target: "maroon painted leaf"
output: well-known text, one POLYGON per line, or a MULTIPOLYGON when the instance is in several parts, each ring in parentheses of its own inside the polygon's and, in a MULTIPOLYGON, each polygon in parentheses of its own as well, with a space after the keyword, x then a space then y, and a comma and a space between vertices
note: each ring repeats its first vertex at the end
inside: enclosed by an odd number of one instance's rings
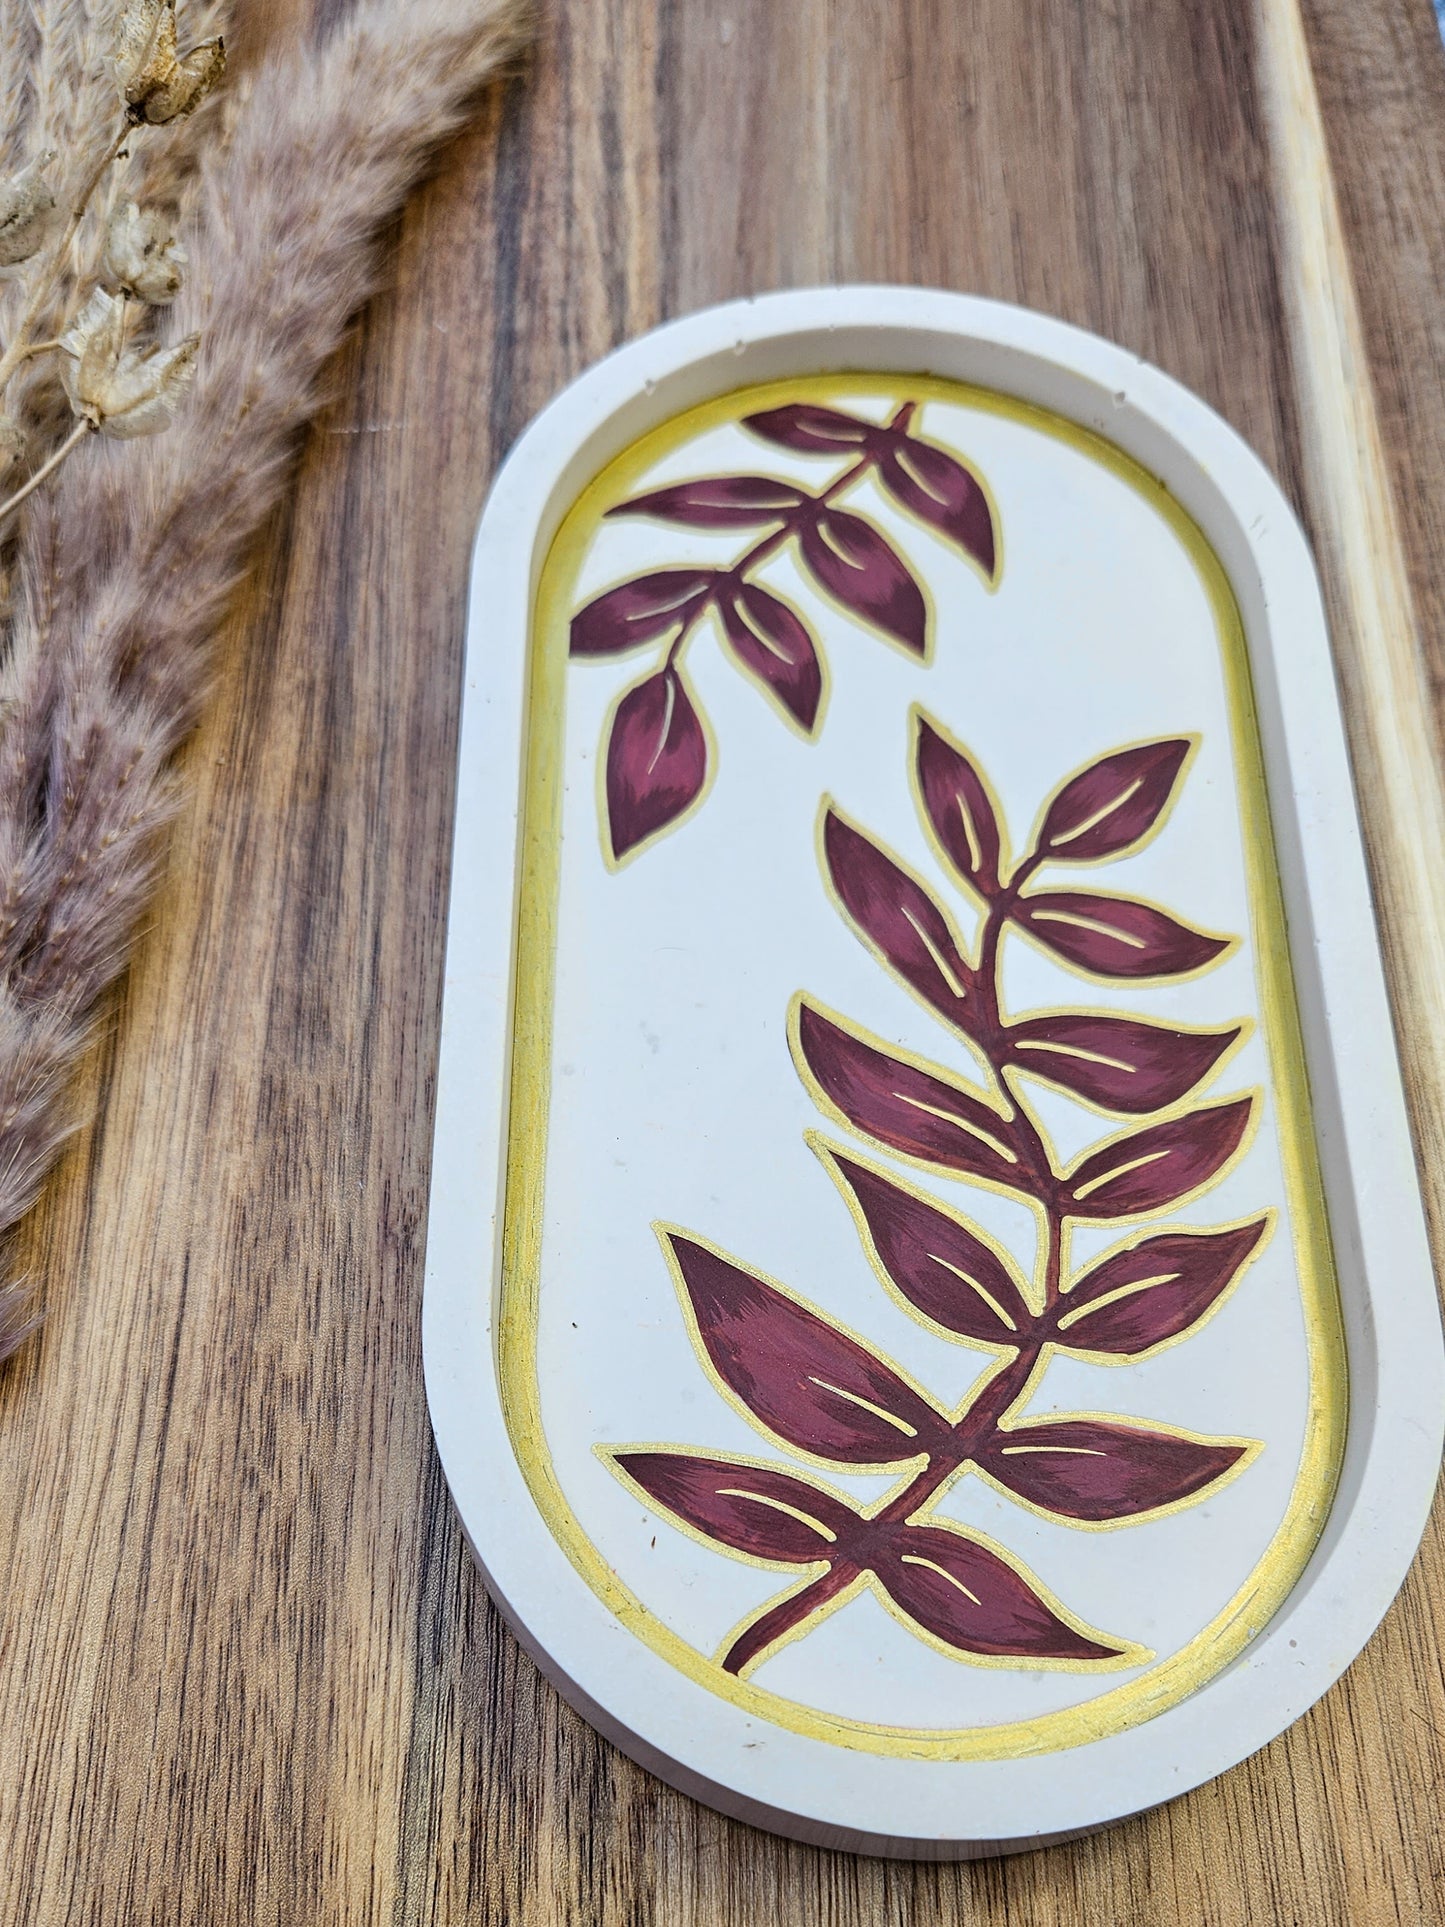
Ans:
POLYGON ((833 1161, 857 1202, 879 1261, 901 1295, 927 1318, 961 1337, 999 1346, 1017 1343, 1019 1334, 1031 1326, 1032 1316, 1014 1273, 968 1222, 890 1182, 884 1175, 834 1151, 833 1161))
POLYGON ((800 452, 837 455, 853 449, 862 450, 879 432, 877 425, 839 411, 812 404, 794 403, 744 416, 742 425, 770 443, 800 452))
POLYGON ((1098 976, 1131 979, 1176 975, 1196 971, 1215 960, 1230 947, 1228 939, 1210 936, 1189 927, 1150 905, 1121 897, 1075 892, 1038 892, 1019 897, 1012 912, 1015 918, 1035 939, 1072 966, 1098 976))
POLYGON ((648 837, 675 821, 700 794, 706 775, 707 747, 703 726, 676 668, 667 667, 629 689, 618 704, 612 722, 606 761, 606 789, 609 833, 614 857, 618 859, 648 837))
POLYGON ((1157 1431, 1135 1424, 1082 1417, 1030 1422, 996 1434, 974 1458, 977 1464, 1015 1496, 1061 1518, 1097 1524, 1133 1518, 1197 1495, 1232 1469, 1248 1448, 1237 1443, 1157 1431))
POLYGON ((995 533, 988 500, 976 477, 952 455, 929 443, 901 433, 891 436, 888 445, 877 461, 877 474, 882 485, 902 507, 939 531, 973 558, 991 579, 996 566, 995 533))
POLYGON ((1190 747, 1188 740, 1168 739, 1127 748, 1109 754, 1064 784, 1048 806, 1038 846, 1054 862, 1093 862, 1120 855, 1154 828, 1169 802, 1190 747))
POLYGON ((755 584, 743 582, 729 585, 720 595, 719 610, 728 644, 742 665, 770 690, 806 732, 814 728, 822 691, 822 666, 808 629, 789 605, 755 584))
POLYGON ((776 478, 751 475, 727 475, 693 480, 656 489, 609 509, 608 516, 644 515, 670 523, 713 529, 759 526, 784 519, 806 499, 802 491, 776 478))
POLYGON ((824 508, 799 525, 800 551, 804 562, 819 584, 854 614, 875 625, 919 656, 926 654, 927 611, 921 590, 898 554, 874 527, 855 514, 834 508, 824 508))
POLYGON ((924 807, 942 847, 963 878, 987 896, 997 892, 1000 882, 1001 831, 987 789, 974 765, 928 718, 920 716, 918 729, 917 770, 924 807))
POLYGON ((667 1238, 692 1305, 698 1336, 717 1374, 757 1421, 792 1446, 839 1464, 880 1465, 896 1463, 941 1446, 949 1436, 948 1422, 885 1361, 813 1311, 721 1255, 687 1237, 669 1233, 667 1238))
POLYGON ((1216 1177, 1241 1144, 1252 1115, 1254 1097, 1247 1096, 1221 1104, 1196 1110, 1110 1142, 1084 1157, 1068 1176, 1066 1196, 1071 1214, 1090 1218, 1109 1219, 1137 1216, 1169 1207, 1216 1177))
POLYGON ((762 1560, 805 1565, 829 1558, 834 1546, 849 1539, 859 1523, 857 1516, 834 1496, 803 1479, 767 1467, 689 1453, 654 1449, 618 1451, 614 1460, 654 1504, 721 1545, 762 1560))
POLYGON ((992 1550, 962 1532, 940 1526, 905 1526, 895 1529, 884 1546, 874 1552, 872 1569, 892 1600, 925 1631, 960 1652, 989 1657, 1079 1661, 1116 1659, 1125 1648, 1098 1642, 1067 1624, 1047 1603, 1027 1578, 992 1550))
POLYGON ((831 808, 824 820, 824 853, 832 882, 850 919, 900 977, 942 1015, 967 1033, 972 1005, 970 967, 960 950, 945 914, 927 890, 878 847, 831 808))
POLYGON ((939 1073, 926 1072, 894 1057, 804 1002, 799 1008, 798 1043, 805 1062, 825 1095, 854 1127, 884 1145, 937 1166, 1021 1190, 1029 1190, 1032 1178, 1008 1124, 995 1110, 939 1073))
POLYGON ((1176 1103, 1204 1080, 1240 1035, 1240 1026, 1218 1032, 1187 1031, 1126 1017, 1067 1011, 1048 1012, 1007 1026, 1004 1043, 1017 1067, 1104 1109, 1127 1115, 1147 1115, 1176 1103))
POLYGON ((714 571, 700 569, 668 569, 641 576, 608 591, 584 607, 571 621, 570 654, 575 657, 616 654, 661 638, 691 618, 714 584, 714 571))
POLYGON ((1269 1221, 1263 1217, 1245 1225, 1209 1232, 1170 1232, 1150 1237, 1127 1249, 1113 1253, 1077 1281, 1057 1305, 1054 1322, 1060 1342, 1076 1350, 1126 1357, 1138 1356, 1190 1329, 1209 1312, 1260 1246, 1269 1221))

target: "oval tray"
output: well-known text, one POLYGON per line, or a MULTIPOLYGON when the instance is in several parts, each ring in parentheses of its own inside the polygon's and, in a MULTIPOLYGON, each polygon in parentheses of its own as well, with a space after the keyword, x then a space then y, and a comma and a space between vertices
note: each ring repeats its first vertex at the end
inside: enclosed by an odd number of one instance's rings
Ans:
POLYGON ((632 1756, 723 1811, 814 1842, 930 1858, 1014 1850, 1101 1824, 1196 1786, 1273 1738, 1335 1680, 1376 1626, 1415 1553, 1439 1464, 1444 1386, 1439 1322, 1319 591, 1302 533, 1263 465, 1216 415, 1154 368, 1059 322, 970 297, 848 287, 738 302, 664 327, 594 367, 536 419, 498 477, 476 541, 424 1304, 426 1375, 436 1440, 468 1538, 509 1623, 564 1696, 632 1756))

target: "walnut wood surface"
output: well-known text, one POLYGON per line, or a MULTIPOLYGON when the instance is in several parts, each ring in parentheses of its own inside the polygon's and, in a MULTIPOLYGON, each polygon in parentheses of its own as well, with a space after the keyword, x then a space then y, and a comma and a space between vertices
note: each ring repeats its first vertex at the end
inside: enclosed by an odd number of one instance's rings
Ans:
MULTIPOLYGON (((497 1923, 499 1927, 852 1927, 981 1921, 1081 1927, 1445 1921, 1445 1681, 1439 1620, 1445 1552, 1438 1526, 1382 1633, 1322 1705, 1250 1763, 1175 1804, 1065 1848, 971 1868, 892 1865, 790 1846, 700 1809, 629 1764, 561 1705, 501 1628, 467 1557, 431 1447, 420 1380, 419 1314, 466 555, 490 472, 526 419, 591 358, 665 316, 757 288, 850 278, 920 281, 1021 300, 1109 334, 1197 388, 1253 441, 1314 525, 1343 607, 1307 410, 1319 405, 1292 352, 1290 270, 1251 9, 1220 0, 551 0, 530 81, 497 96, 401 226, 391 287, 364 318, 227 639, 165 890, 91 1075, 95 1112, 32 1229, 51 1322, 0 1385, 0 1922, 23 1924, 497 1923)), ((1438 724, 1445 669, 1445 62, 1426 0, 1306 0, 1306 27, 1438 724)), ((1410 969, 1412 929, 1392 920, 1388 947, 1424 1142, 1442 1103, 1408 1045, 1445 1017, 1445 987, 1410 969)), ((1385 904, 1412 829, 1372 786, 1360 799, 1385 904)), ((1341 662, 1353 733, 1379 733, 1358 663, 1341 662)), ((287 30, 291 0, 261 0, 253 34, 287 30)))

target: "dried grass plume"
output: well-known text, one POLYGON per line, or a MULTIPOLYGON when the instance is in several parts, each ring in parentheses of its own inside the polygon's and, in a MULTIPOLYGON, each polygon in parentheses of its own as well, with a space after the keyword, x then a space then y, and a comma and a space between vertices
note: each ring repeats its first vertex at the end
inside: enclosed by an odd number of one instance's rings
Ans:
MULTIPOLYGON (((227 116, 225 91, 173 131, 156 167, 190 208, 178 238, 121 202, 96 210, 94 243, 118 270, 121 291, 85 312, 60 350, 71 408, 116 423, 161 394, 174 419, 165 434, 139 441, 93 435, 15 518, 8 650, 0 678, 0 1238, 5 1240, 34 1201, 72 1118, 66 1090, 103 994, 121 971, 154 879, 162 831, 175 802, 174 750, 194 723, 205 687, 210 646, 259 529, 286 482, 299 433, 318 403, 318 376, 373 282, 374 239, 490 77, 519 51, 529 26, 526 0, 365 0, 317 46, 280 52, 249 75, 242 104, 227 116), (125 302, 147 274, 164 330, 133 349, 123 339, 125 302)), ((0 0, 0 44, 27 48, 24 81, 9 66, 0 85, 26 141, 69 151, 46 92, 51 69, 89 75, 94 19, 72 0, 0 0)), ((176 55, 174 10, 156 0, 149 30, 117 63, 134 116, 185 111, 211 86, 216 57, 203 51, 223 23, 218 5, 194 9, 202 59, 176 55)), ((29 1283, 0 1269, 0 1359, 38 1322, 29 1283)))

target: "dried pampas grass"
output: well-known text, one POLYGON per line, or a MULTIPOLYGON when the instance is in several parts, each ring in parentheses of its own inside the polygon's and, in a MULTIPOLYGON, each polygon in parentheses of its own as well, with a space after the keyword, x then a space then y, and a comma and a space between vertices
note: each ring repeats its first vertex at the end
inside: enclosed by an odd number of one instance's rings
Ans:
MULTIPOLYGON (((210 645, 257 533, 285 482, 299 431, 318 403, 320 372, 373 281, 373 240, 487 79, 518 52, 526 27, 526 0, 366 0, 317 47, 281 53, 256 69, 226 127, 162 157, 191 210, 183 235, 191 277, 168 315, 167 340, 205 334, 190 395, 167 434, 145 442, 108 443, 95 435, 20 514, 8 659, 0 676, 0 1240, 31 1206, 71 1122, 66 1090, 103 994, 120 972, 155 875, 160 833, 175 803, 174 751, 194 722, 204 690, 210 645)), ((94 15, 73 0, 0 0, 0 36, 67 25, 45 58, 70 62, 93 37, 94 15)), ((0 1273, 0 1358, 11 1352, 38 1320, 28 1281, 0 1273)), ((43 110, 9 73, 3 87, 33 116, 43 110)))

